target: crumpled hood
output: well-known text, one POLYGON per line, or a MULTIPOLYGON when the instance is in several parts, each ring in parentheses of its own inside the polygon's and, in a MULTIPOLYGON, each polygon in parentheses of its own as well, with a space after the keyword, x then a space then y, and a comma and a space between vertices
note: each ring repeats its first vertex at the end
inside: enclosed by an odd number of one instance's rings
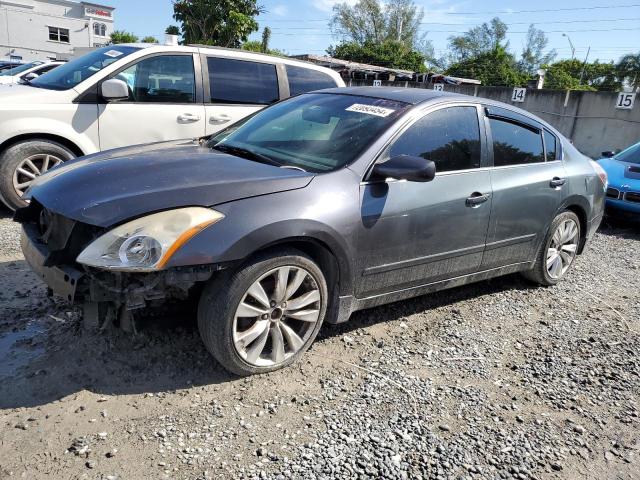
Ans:
POLYGON ((314 174, 262 164, 199 146, 196 142, 181 141, 123 148, 92 155, 68 162, 52 170, 35 181, 27 193, 27 198, 33 198, 52 211, 81 222, 102 227, 109 227, 129 219, 157 211, 188 206, 211 206, 245 198, 301 188, 309 184, 314 174))

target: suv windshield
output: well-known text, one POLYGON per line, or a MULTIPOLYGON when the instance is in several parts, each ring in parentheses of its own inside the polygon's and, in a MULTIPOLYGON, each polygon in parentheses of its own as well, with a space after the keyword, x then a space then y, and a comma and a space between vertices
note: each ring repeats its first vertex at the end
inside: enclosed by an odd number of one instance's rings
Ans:
POLYGON ((354 161, 360 153, 403 113, 410 105, 405 103, 376 98, 337 94, 305 94, 269 107, 246 120, 229 128, 211 139, 208 144, 211 148, 260 162, 301 169, 318 173, 336 170, 354 161))
POLYGON ((123 58, 140 49, 139 47, 125 46, 116 45, 102 48, 89 53, 56 68, 31 81, 30 85, 41 88, 56 90, 67 90, 73 88, 81 82, 89 78, 107 66, 123 58))
POLYGON ((11 76, 16 75, 24 71, 34 67, 38 65, 42 64, 42 62, 34 62, 26 64, 25 64, 13 67, 6 70, 3 70, 0 74, 0 76, 11 76))
POLYGON ((615 159, 624 162, 631 163, 640 164, 640 142, 624 150, 615 156, 615 159))

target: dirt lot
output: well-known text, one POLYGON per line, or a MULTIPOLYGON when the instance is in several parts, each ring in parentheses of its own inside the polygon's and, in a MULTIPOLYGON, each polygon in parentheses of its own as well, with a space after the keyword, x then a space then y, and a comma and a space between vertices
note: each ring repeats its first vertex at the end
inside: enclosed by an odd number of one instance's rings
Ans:
POLYGON ((0 478, 110 479, 181 478, 558 478, 625 479, 640 478, 640 229, 622 226, 601 229, 564 284, 550 289, 533 288, 515 275, 356 314, 349 324, 326 328, 302 362, 287 370, 248 379, 235 379, 216 366, 199 341, 192 309, 185 305, 142 319, 139 335, 84 333, 77 312, 46 297, 43 285, 30 273, 17 248, 17 229, 4 213, 0 223, 0 478))

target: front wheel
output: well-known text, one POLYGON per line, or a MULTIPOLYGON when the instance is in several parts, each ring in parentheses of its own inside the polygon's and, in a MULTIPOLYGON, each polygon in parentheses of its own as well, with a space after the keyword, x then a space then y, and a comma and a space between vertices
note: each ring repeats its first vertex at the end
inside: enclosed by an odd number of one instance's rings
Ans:
POLYGON ((526 278, 541 285, 548 286, 555 285, 565 276, 576 257, 581 236, 580 222, 576 214, 570 211, 565 211, 558 215, 552 223, 532 270, 522 273, 526 278))
POLYGON ((14 144, 5 150, 0 156, 0 198, 12 211, 27 205, 21 197, 35 179, 52 168, 68 160, 75 158, 73 153, 61 144, 48 140, 30 140, 14 144))
POLYGON ((242 376, 273 371, 292 364, 306 351, 316 337, 325 315, 328 301, 328 291, 325 278, 319 267, 303 253, 296 250, 287 250, 258 257, 231 275, 226 275, 212 281, 205 287, 200 300, 198 312, 198 327, 205 346, 221 365, 229 371, 242 376))

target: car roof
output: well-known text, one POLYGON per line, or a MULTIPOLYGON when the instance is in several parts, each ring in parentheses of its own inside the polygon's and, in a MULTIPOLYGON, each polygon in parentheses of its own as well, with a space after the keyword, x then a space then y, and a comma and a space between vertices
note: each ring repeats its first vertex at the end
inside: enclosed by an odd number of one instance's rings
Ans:
POLYGON ((367 87, 349 87, 324 89, 317 92, 368 97, 403 102, 412 105, 418 105, 431 102, 436 103, 447 101, 469 102, 480 103, 484 105, 498 107, 526 117, 540 124, 546 128, 554 132, 557 136, 561 136, 558 130, 545 121, 530 112, 506 103, 482 97, 478 97, 456 93, 439 91, 423 88, 418 88, 376 87, 371 86, 367 87))

